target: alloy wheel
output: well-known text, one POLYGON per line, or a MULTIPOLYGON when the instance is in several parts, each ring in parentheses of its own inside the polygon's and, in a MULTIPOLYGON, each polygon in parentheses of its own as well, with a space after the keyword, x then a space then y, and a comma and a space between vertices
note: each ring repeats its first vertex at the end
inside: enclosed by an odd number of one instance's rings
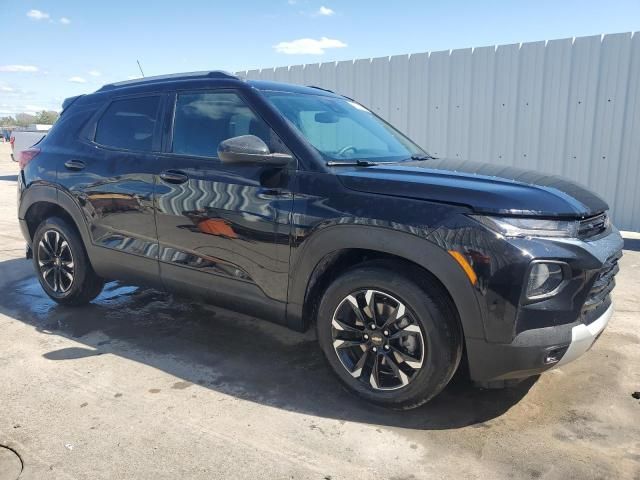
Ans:
POLYGON ((46 284, 55 294, 62 295, 68 292, 74 282, 75 269, 73 257, 69 243, 63 235, 57 230, 46 230, 42 236, 38 244, 37 257, 39 272, 41 277, 46 284))
POLYGON ((336 308, 332 320, 332 339, 335 352, 343 366, 351 376, 367 384, 375 390, 393 390, 405 387, 413 380, 422 367, 425 355, 425 338, 422 330, 413 316, 402 302, 387 293, 371 289, 354 291, 345 297, 336 308))

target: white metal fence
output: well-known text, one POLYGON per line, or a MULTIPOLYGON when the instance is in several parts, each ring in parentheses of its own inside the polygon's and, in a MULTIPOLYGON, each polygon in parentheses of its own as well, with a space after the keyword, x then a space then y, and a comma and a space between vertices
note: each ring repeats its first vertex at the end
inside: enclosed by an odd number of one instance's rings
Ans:
POLYGON ((250 79, 272 80, 327 88, 355 99, 389 121, 435 155, 523 167, 566 176, 588 186, 603 196, 611 205, 615 222, 621 229, 640 230, 640 32, 477 48, 254 70, 237 73, 250 79))

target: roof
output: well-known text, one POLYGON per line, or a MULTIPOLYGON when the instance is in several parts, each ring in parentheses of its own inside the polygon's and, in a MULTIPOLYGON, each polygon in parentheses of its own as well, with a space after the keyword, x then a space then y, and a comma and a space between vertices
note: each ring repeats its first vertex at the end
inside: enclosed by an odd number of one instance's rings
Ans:
POLYGON ((248 80, 247 83, 255 88, 259 90, 272 91, 282 91, 294 93, 299 93, 332 96, 337 96, 334 92, 326 89, 314 86, 304 86, 280 82, 266 81, 248 80))
POLYGON ((198 72, 191 72, 171 74, 148 77, 118 82, 107 84, 100 88, 96 93, 115 89, 123 87, 143 86, 153 84, 162 83, 170 81, 204 79, 224 79, 241 80, 240 78, 230 73, 223 71, 200 71, 198 72))
POLYGON ((284 83, 267 81, 247 80, 227 72, 221 71, 203 71, 199 72, 194 72, 180 73, 156 76, 118 82, 104 85, 94 93, 100 93, 123 89, 136 88, 152 87, 170 83, 174 85, 177 83, 184 84, 201 84, 209 80, 215 80, 221 83, 230 83, 228 84, 240 83, 260 90, 281 91, 296 93, 302 93, 319 95, 334 96, 334 92, 318 87, 308 87, 284 83))

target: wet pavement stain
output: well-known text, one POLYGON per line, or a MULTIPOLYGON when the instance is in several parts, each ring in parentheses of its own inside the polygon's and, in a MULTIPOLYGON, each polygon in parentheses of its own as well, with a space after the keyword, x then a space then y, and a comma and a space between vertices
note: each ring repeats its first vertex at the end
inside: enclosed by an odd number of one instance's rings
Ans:
POLYGON ((507 392, 485 391, 471 387, 463 371, 442 393, 426 406, 408 412, 396 412, 370 405, 345 391, 328 368, 317 344, 314 330, 301 334, 271 323, 227 311, 207 304, 151 289, 109 282, 99 297, 89 305, 72 309, 59 306, 46 296, 35 278, 28 278, 17 282, 15 288, 18 294, 0 300, 0 306, 18 313, 15 317, 45 333, 60 335, 85 343, 86 347, 49 356, 56 358, 79 358, 108 352, 162 369, 182 379, 170 388, 178 390, 197 384, 243 399, 298 412, 326 417, 416 429, 448 429, 481 423, 501 415, 525 395, 534 383, 534 378, 507 392))
POLYGON ((183 390, 192 386, 193 386, 193 383, 192 382, 180 381, 175 383, 174 383, 171 388, 174 389, 179 390, 183 390))

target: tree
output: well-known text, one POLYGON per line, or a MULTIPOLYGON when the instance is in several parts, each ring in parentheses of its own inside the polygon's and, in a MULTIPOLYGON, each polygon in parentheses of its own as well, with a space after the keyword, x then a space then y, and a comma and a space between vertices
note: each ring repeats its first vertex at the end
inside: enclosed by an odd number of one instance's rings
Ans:
POLYGON ((28 114, 24 113, 19 113, 15 115, 16 120, 15 122, 17 126, 24 127, 28 126, 28 125, 36 123, 36 117, 33 115, 28 114))
POLYGON ((59 113, 55 111, 47 111, 43 110, 35 115, 36 120, 34 123, 51 125, 59 118, 59 113))

